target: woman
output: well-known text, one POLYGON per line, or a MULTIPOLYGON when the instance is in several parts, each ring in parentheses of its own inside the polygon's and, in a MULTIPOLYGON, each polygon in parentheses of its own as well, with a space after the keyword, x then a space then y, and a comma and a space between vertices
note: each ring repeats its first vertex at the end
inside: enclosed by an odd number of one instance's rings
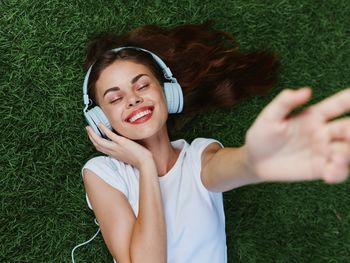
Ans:
POLYGON ((169 102, 163 87, 168 78, 163 76, 162 68, 152 55, 159 56, 171 69, 178 81, 184 94, 184 105, 183 114, 192 114, 216 106, 230 106, 246 96, 266 93, 276 81, 278 70, 278 60, 274 54, 265 51, 250 53, 241 52, 232 38, 227 33, 210 30, 207 24, 179 26, 168 30, 153 26, 140 27, 125 35, 104 34, 95 39, 89 46, 86 64, 91 70, 87 77, 89 98, 101 109, 111 127, 98 123, 98 130, 108 138, 99 137, 91 127, 87 127, 88 136, 98 151, 108 155, 91 159, 83 168, 83 177, 89 204, 96 216, 109 251, 117 262, 227 262, 224 211, 221 193, 248 184, 270 181, 292 181, 321 179, 328 183, 342 182, 347 178, 350 152, 350 123, 348 118, 330 121, 350 109, 350 90, 343 91, 290 117, 291 110, 306 103, 311 98, 311 89, 284 90, 263 110, 247 133, 245 146, 237 148, 225 148, 216 140, 199 138, 189 144, 182 139, 171 143, 167 129, 179 125, 176 114, 168 120, 169 102), (110 50, 119 47, 135 47, 110 50))

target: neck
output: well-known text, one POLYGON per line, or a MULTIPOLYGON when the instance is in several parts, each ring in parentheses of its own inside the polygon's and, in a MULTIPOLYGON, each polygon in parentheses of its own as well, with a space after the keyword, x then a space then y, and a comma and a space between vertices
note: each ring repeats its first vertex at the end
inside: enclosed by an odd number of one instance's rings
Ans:
POLYGON ((144 140, 138 141, 141 145, 148 149, 152 154, 158 171, 158 176, 163 176, 172 168, 176 161, 180 151, 171 145, 169 137, 166 126, 164 126, 158 133, 151 137, 144 140))

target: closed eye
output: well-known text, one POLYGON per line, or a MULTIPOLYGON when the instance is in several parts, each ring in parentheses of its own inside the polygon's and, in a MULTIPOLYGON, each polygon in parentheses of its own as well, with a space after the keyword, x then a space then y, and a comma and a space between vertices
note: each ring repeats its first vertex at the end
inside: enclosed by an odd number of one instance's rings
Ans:
POLYGON ((122 97, 118 97, 110 101, 111 104, 118 102, 122 100, 122 97))
POLYGON ((145 89, 149 87, 149 84, 145 84, 147 85, 144 85, 138 88, 137 90, 140 91, 145 89))

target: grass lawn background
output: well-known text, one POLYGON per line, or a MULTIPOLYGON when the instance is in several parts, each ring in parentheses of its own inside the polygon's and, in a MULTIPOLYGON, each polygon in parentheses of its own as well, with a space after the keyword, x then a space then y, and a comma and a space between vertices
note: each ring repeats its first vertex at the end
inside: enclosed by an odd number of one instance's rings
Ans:
MULTIPOLYGON (((176 133, 175 138, 184 138, 190 141, 196 137, 209 137, 217 139, 227 146, 238 146, 243 143, 245 133, 263 107, 283 88, 308 85, 313 87, 314 92, 312 104, 350 85, 350 5, 348 0, 320 1, 313 0, 235 1, 204 0, 152 1, 115 1, 1 0, 0 5, 0 113, 1 120, 0 189, 0 262, 69 262, 71 249, 77 244, 91 237, 96 230, 92 212, 87 208, 80 170, 82 166, 88 159, 97 154, 86 136, 84 128, 82 95, 83 63, 86 43, 96 33, 103 31, 124 32, 142 24, 155 24, 169 26, 215 20, 214 28, 228 31, 235 35, 243 50, 266 48, 274 50, 282 56, 282 70, 280 80, 268 96, 249 99, 228 110, 214 110, 198 116, 186 125, 183 130, 176 133)), ((260 262, 350 262, 350 199, 349 182, 336 185, 327 185, 321 182, 303 182, 290 184, 266 184, 247 186, 225 193, 225 203, 229 262, 241 263, 260 262)), ((77 250, 75 262, 112 262, 100 234, 91 244, 77 250)))

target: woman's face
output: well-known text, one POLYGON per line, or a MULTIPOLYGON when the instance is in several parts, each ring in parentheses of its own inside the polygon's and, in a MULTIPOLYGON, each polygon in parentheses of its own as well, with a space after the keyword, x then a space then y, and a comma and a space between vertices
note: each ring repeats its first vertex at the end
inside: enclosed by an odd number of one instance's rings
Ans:
POLYGON ((126 60, 118 60, 101 71, 101 73, 96 83, 96 98, 99 105, 107 117, 113 128, 119 134, 133 140, 140 140, 148 138, 157 133, 166 123, 168 115, 167 107, 162 87, 157 79, 147 67, 141 64, 126 60))

